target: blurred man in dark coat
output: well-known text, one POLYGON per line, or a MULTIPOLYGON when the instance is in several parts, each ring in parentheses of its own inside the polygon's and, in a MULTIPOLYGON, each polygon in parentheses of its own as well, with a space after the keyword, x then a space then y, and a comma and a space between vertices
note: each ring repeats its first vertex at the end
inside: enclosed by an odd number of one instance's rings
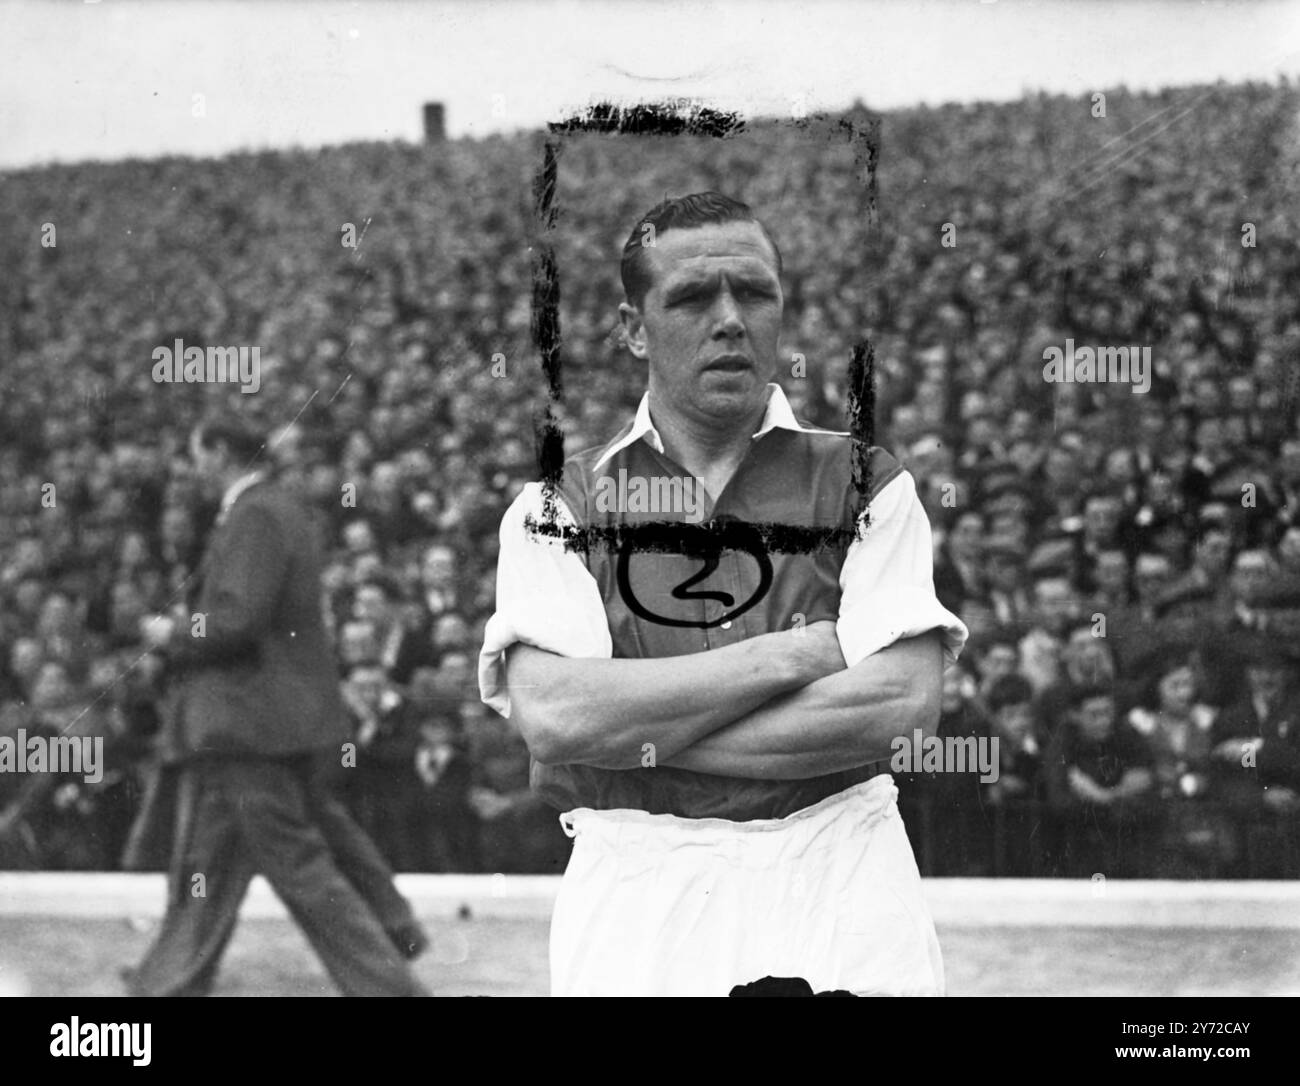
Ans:
POLYGON ((257 467, 262 438, 235 418, 206 422, 192 435, 191 452, 200 480, 222 491, 220 512, 198 573, 197 605, 182 629, 172 617, 152 623, 150 640, 165 654, 174 677, 161 742, 163 760, 178 767, 177 815, 167 912, 157 938, 128 984, 137 995, 200 995, 209 992, 247 889, 255 873, 266 876, 344 994, 424 995, 355 876, 345 877, 335 853, 341 847, 355 861, 355 839, 335 833, 338 809, 318 788, 321 759, 339 755, 348 736, 332 658, 323 623, 318 547, 303 509, 257 467))

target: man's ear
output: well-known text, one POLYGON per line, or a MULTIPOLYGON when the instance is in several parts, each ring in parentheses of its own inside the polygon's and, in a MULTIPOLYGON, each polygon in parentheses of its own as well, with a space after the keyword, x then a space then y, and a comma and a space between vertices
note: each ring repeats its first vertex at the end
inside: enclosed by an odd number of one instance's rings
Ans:
POLYGON ((644 361, 647 357, 646 331, 644 320, 638 308, 626 302, 619 305, 620 321, 623 333, 623 340, 634 357, 644 361))

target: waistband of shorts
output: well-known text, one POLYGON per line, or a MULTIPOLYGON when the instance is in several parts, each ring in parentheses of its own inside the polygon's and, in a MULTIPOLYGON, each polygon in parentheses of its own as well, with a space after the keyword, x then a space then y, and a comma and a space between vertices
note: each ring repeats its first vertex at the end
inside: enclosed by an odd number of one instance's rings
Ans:
POLYGON ((612 827, 638 827, 648 834, 694 835, 703 838, 722 833, 733 839, 738 835, 778 833, 803 824, 831 818, 850 804, 861 804, 863 819, 872 824, 885 815, 899 793, 889 772, 880 772, 868 779, 781 818, 738 821, 721 818, 687 818, 670 814, 652 814, 641 810, 621 808, 598 810, 590 808, 575 808, 558 816, 566 836, 575 837, 584 825, 612 827))

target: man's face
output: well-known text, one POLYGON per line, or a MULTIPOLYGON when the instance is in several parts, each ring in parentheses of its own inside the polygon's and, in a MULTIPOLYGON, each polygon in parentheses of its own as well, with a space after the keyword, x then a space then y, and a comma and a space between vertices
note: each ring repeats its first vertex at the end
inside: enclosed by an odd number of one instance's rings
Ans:
POLYGON ((360 701, 372 710, 379 708, 387 685, 383 669, 376 667, 355 667, 351 673, 349 683, 360 701))
POLYGON ((1253 551, 1240 553, 1234 563, 1230 581, 1231 588, 1235 596, 1246 604, 1252 604, 1263 596, 1274 576, 1267 552, 1253 551))
POLYGON ((205 447, 200 440, 198 429, 191 433, 189 447, 191 460, 194 467, 194 473, 203 492, 210 496, 219 489, 221 476, 227 463, 223 445, 217 444, 211 447, 205 447))
POLYGON ((1144 600, 1153 599, 1170 581, 1172 574, 1172 568, 1167 558, 1162 555, 1143 555, 1138 560, 1134 577, 1137 594, 1144 600))
POLYGON ((984 520, 977 514, 965 513, 957 519, 950 537, 950 548, 961 558, 974 558, 979 551, 984 532, 984 520))
POLYGON ((995 644, 986 653, 983 662, 983 673, 985 681, 990 681, 1003 676, 1012 674, 1017 670, 1019 663, 1018 651, 1014 646, 1007 644, 995 644))
POLYGON ((1279 663, 1261 661, 1248 664, 1246 670, 1247 683, 1252 695, 1265 697, 1271 700, 1276 699, 1281 693, 1286 685, 1287 669, 1279 663))
POLYGON ((1292 570, 1300 570, 1300 527, 1291 527, 1284 535, 1279 545, 1278 553, 1285 567, 1292 570))
POLYGON ((1004 706, 993 713, 993 723, 996 733, 1016 746, 1020 745, 1033 731, 1034 721, 1031 703, 1025 702, 1004 706))
POLYGON ((1300 441, 1288 441, 1283 444, 1279 461, 1280 469, 1284 478, 1293 484, 1300 482, 1300 441))
POLYGON ((447 614, 438 618, 434 625, 433 636, 434 647, 441 651, 445 651, 460 647, 468 643, 470 639, 469 626, 459 614, 447 614))
POLYGON ((443 589, 451 586, 455 579, 455 558, 453 553, 445 548, 434 546, 425 551, 422 559, 421 572, 421 580, 427 589, 443 589))
POLYGON ((180 548, 188 546, 194 540, 194 525, 190 516, 184 509, 173 507, 165 510, 161 522, 161 534, 164 541, 174 547, 180 548))
POLYGON ((1112 676, 1113 670, 1111 659, 1104 641, 1092 634, 1090 629, 1077 629, 1071 633, 1065 652, 1067 667, 1076 680, 1085 683, 1099 682, 1112 676))
POLYGON ((1180 667, 1166 674, 1161 680, 1159 686, 1159 693, 1162 708, 1169 711, 1184 712, 1189 709, 1195 696, 1195 677, 1190 667, 1180 667))
POLYGON ((1211 575, 1221 574, 1227 567, 1231 546, 1230 539, 1226 532, 1212 529, 1206 533, 1196 549, 1195 556, 1195 563, 1211 575))
POLYGON ((355 521, 350 523, 345 527, 343 535, 346 548, 354 554, 362 554, 375 550, 375 540, 369 521, 355 521))
POLYGON ((1066 625, 1076 617, 1078 599, 1070 583, 1066 579, 1052 578, 1039 581, 1035 587, 1035 602, 1040 622, 1050 633, 1062 634, 1066 625))
POLYGON ((465 697, 465 692, 470 686, 474 673, 469 656, 464 653, 449 653, 442 658, 438 668, 438 677, 440 688, 444 696, 459 699, 465 697))
POLYGON ((390 601, 382 589, 374 585, 367 585, 358 589, 355 597, 353 611, 354 618, 359 621, 382 625, 390 620, 390 601))
POLYGON ((652 279, 640 311, 626 303, 619 308, 628 344, 635 357, 649 361, 649 389, 655 405, 679 418, 716 423, 750 416, 762 406, 765 386, 775 373, 784 300, 774 253, 761 228, 756 223, 734 222, 666 231, 644 250, 652 279))
POLYGON ((964 699, 964 687, 970 680, 967 674, 961 667, 952 667, 945 670, 942 681, 942 712, 947 713, 953 713, 960 709, 964 699))
POLYGON ((1099 496, 1088 499, 1085 505, 1084 526, 1085 535, 1094 540, 1103 540, 1112 538, 1118 530, 1122 507, 1118 500, 1109 496, 1099 496))
POLYGON ((1128 577, 1128 561, 1122 551, 1106 551, 1098 555, 1095 568, 1095 578, 1099 586, 1109 592, 1120 593, 1126 588, 1128 577))
POLYGON ((1110 734, 1114 724, 1115 714, 1115 705, 1113 699, 1107 696, 1099 696, 1085 699, 1076 711, 1076 718, 1081 735, 1086 740, 1096 743, 1104 741, 1110 734))

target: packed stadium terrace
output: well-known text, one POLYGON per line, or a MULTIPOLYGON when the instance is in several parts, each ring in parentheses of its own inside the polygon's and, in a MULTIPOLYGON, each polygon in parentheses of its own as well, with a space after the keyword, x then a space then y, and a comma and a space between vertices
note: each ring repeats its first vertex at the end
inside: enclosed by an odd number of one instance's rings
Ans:
MULTIPOLYGON (((875 436, 913 472, 934 526, 936 588, 972 631, 967 653, 946 677, 940 737, 999 738, 999 773, 898 771, 902 808, 925 874, 1294 878, 1299 873, 1300 745, 1300 396, 1300 90, 1285 83, 1106 93, 1104 102, 1060 97, 901 111, 883 116, 873 219, 863 181, 865 110, 805 123, 754 124, 734 139, 566 136, 557 185, 564 403, 557 409, 571 451, 610 435, 633 410, 645 377, 617 343, 618 250, 637 216, 665 195, 716 187, 749 201, 780 241, 786 273, 786 349, 807 361, 780 378, 806 419, 844 429, 846 360, 864 335, 876 350, 875 436), (1150 347, 1152 386, 1044 380, 1044 351, 1073 345, 1150 347)), ((108 745, 102 781, 0 774, 0 867, 113 870, 138 805, 158 721, 158 677, 140 642, 141 619, 182 599, 215 510, 196 504, 184 454, 190 426, 214 402, 232 403, 276 435, 270 455, 308 498, 329 542, 328 609, 361 759, 338 785, 399 870, 557 872, 567 849, 553 815, 529 796, 523 742, 476 698, 475 655, 493 599, 498 519, 535 468, 534 422, 546 392, 531 339, 533 188, 545 136, 538 133, 481 140, 53 167, 5 175, 0 220, 8 267, 0 287, 0 730, 104 735, 108 745), (176 342, 260 348, 260 388, 153 381, 154 351, 176 342)))

